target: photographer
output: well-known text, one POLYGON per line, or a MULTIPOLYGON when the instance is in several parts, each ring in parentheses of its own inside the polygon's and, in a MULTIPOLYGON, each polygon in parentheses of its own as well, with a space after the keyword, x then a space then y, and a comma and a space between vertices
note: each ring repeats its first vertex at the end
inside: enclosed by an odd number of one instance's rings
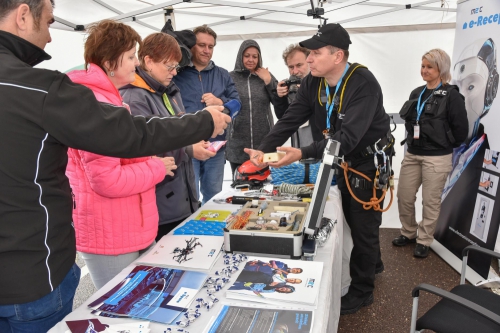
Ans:
MULTIPOLYGON (((287 96, 287 103, 275 106, 275 112, 278 119, 281 119, 288 107, 295 99, 301 80, 309 74, 310 70, 309 65, 306 60, 310 52, 310 50, 297 44, 290 44, 283 52, 282 56, 285 63, 288 68, 290 76, 289 79, 280 81, 276 90, 277 97, 282 97, 287 96)), ((298 147, 310 144, 313 141, 319 141, 323 139, 322 131, 313 123, 306 123, 306 125, 300 128, 291 138, 293 147, 298 147), (301 146, 301 140, 303 144, 301 146)))

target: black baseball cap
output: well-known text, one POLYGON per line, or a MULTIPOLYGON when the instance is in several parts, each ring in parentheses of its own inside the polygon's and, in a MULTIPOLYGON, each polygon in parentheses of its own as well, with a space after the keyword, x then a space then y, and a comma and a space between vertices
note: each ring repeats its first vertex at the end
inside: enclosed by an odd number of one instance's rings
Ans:
POLYGON ((348 33, 340 24, 336 23, 331 23, 322 26, 315 35, 311 38, 303 41, 299 43, 301 46, 311 50, 315 50, 323 47, 329 45, 345 50, 348 50, 351 41, 348 33))

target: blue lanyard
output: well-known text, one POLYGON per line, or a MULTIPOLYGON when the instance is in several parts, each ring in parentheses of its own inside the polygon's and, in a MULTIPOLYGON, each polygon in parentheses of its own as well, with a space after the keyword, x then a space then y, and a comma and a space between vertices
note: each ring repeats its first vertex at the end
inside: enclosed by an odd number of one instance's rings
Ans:
POLYGON ((326 85, 326 89, 327 101, 326 105, 327 115, 327 129, 330 129, 330 119, 334 106, 334 100, 339 88, 343 78, 348 70, 349 66, 347 63, 344 71, 336 86, 335 92, 332 98, 330 104, 330 100, 329 87, 327 83, 326 85))
MULTIPOLYGON (((431 98, 433 94, 431 91, 431 93, 427 99, 421 103, 421 100, 422 96, 426 89, 426 87, 424 87, 424 88, 420 94, 418 99, 417 108, 417 124, 418 122, 420 117, 426 102, 431 98)), ((437 90, 442 84, 440 83, 433 91, 437 90)))

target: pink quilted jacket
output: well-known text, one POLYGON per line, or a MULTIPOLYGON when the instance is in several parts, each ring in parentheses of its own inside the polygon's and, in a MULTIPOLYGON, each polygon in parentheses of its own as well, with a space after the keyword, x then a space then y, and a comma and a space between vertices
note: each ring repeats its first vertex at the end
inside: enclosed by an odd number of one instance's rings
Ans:
MULTIPOLYGON (((116 255, 132 252, 143 249, 150 245, 156 237, 159 217, 156 204, 155 185, 165 178, 165 169, 162 161, 149 157, 125 159, 104 156, 70 148, 67 153, 69 158, 66 174, 68 176, 74 197, 73 219, 75 227, 77 246, 78 251, 95 254, 110 255, 116 255)), ((83 70, 73 71, 68 74, 73 82, 83 84, 92 90, 99 101, 121 106, 123 102, 118 91, 101 68, 91 63, 88 71, 83 70)))

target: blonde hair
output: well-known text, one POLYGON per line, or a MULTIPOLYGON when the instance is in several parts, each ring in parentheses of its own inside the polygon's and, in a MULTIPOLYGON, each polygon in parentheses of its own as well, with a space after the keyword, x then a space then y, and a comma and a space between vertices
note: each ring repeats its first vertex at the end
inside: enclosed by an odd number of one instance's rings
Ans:
POLYGON ((422 57, 422 60, 425 59, 438 69, 442 83, 445 84, 449 83, 451 80, 451 75, 450 71, 451 61, 449 56, 444 50, 440 49, 432 49, 424 54, 422 57))

